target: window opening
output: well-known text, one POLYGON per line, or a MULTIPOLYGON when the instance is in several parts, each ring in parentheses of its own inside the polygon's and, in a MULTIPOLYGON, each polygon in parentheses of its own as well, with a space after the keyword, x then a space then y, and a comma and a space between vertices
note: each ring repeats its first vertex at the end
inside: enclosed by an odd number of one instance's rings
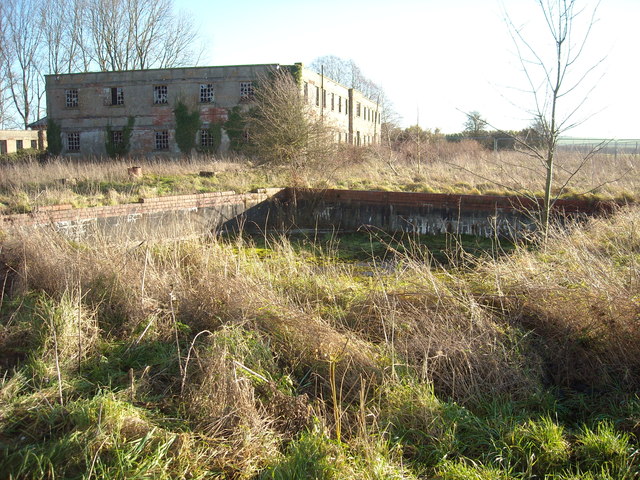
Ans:
POLYGON ((169 146, 169 134, 167 130, 160 131, 155 131, 155 144, 156 150, 168 150, 169 146))
POLYGON ((78 90, 76 89, 69 89, 65 90, 65 107, 68 108, 77 108, 78 106, 78 90))
POLYGON ((168 104, 168 89, 166 85, 155 85, 154 88, 154 104, 168 104))
POLYGON ((115 145, 119 145, 123 143, 123 131, 119 130, 116 130, 111 132, 111 139, 113 144, 115 145))
POLYGON ((200 103, 212 103, 214 100, 214 88, 213 84, 200 84, 200 103))
POLYGON ((111 91, 111 105, 124 105, 124 101, 123 88, 121 87, 114 87, 110 89, 111 91))
POLYGON ((253 82, 249 81, 247 82, 240 82, 240 94, 241 100, 252 100, 254 96, 254 91, 253 82))
POLYGON ((79 151, 80 149, 80 135, 77 131, 72 133, 68 133, 67 136, 67 145, 68 151, 79 151))
POLYGON ((200 132, 200 145, 203 147, 213 147, 214 145, 214 140, 208 129, 201 129, 200 132))

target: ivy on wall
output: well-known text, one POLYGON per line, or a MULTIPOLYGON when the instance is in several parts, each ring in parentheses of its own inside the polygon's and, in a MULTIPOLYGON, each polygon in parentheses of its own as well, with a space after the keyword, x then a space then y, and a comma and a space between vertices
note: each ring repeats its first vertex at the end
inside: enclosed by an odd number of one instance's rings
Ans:
POLYGON ((196 136, 201 123, 199 110, 194 110, 193 112, 189 112, 189 108, 181 101, 176 104, 174 111, 176 124, 175 137, 179 150, 186 155, 190 154, 196 145, 196 136))
POLYGON ((216 153, 218 150, 222 142, 222 123, 211 123, 207 130, 209 140, 208 145, 204 146, 201 145, 198 149, 199 152, 208 153, 216 153))
POLYGON ((120 142, 114 142, 113 130, 110 125, 106 127, 106 135, 105 148, 108 155, 112 158, 122 157, 128 155, 130 148, 130 142, 135 122, 135 118, 132 116, 128 116, 127 125, 122 130, 122 137, 120 142))
POLYGON ((229 149, 234 152, 239 152, 244 148, 245 144, 244 133, 245 135, 246 122, 239 107, 235 105, 228 113, 228 120, 224 123, 224 127, 230 142, 229 149))
POLYGON ((61 130, 60 126, 51 119, 48 119, 47 124, 47 149, 48 153, 55 156, 60 155, 63 147, 62 143, 61 130))
POLYGON ((289 66, 289 69, 292 76, 296 84, 296 85, 301 86, 302 84, 302 69, 303 67, 302 63, 296 63, 293 65, 289 66))

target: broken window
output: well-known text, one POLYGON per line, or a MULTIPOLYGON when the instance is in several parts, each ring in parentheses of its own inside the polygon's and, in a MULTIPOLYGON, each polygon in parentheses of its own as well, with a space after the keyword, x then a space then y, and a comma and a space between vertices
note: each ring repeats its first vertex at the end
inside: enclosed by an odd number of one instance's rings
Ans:
POLYGON ((200 146, 203 147, 214 147, 215 145, 215 139, 210 130, 208 129, 201 129, 200 132, 200 146))
POLYGON ((65 92, 65 107, 68 108, 77 108, 78 106, 78 90, 76 89, 66 89, 65 92))
POLYGON ((80 151, 80 134, 77 132, 67 133, 67 147, 68 151, 80 151))
POLYGON ((111 106, 124 105, 124 96, 122 87, 114 87, 105 89, 105 94, 104 104, 107 106, 111 106))
POLYGON ((214 88, 213 84, 200 84, 200 103, 213 103, 214 99, 214 88))
POLYGON ((156 150, 169 150, 169 135, 168 130, 155 131, 155 146, 156 150))
POLYGON ((240 82, 240 96, 241 100, 252 100, 254 96, 254 91, 253 82, 249 81, 247 82, 240 82))
POLYGON ((111 132, 111 136, 112 144, 115 145, 119 145, 123 143, 123 131, 119 130, 116 130, 111 132))
POLYGON ((16 150, 18 151, 23 150, 23 140, 16 140, 16 150))
POLYGON ((154 88, 154 104, 168 104, 168 89, 166 85, 155 85, 154 88))

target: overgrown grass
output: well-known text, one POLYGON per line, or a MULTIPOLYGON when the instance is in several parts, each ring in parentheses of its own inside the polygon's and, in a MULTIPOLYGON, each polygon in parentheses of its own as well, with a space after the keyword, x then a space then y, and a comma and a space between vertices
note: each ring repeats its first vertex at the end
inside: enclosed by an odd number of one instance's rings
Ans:
POLYGON ((468 255, 458 242, 444 242, 446 265, 439 264, 430 244, 372 235, 364 242, 335 236, 300 239, 268 238, 259 245, 247 238, 218 239, 194 234, 181 225, 179 241, 169 231, 143 239, 94 237, 86 241, 70 240, 46 229, 6 233, 1 243, 0 352, 0 470, 8 478, 122 478, 531 479, 636 479, 640 474, 640 344, 638 320, 640 210, 631 208, 554 233, 544 249, 518 245, 509 250, 490 247, 484 255, 468 255))
MULTIPOLYGON (((0 163, 0 213, 31 211, 42 205, 69 204, 78 207, 134 202, 143 197, 232 190, 241 193, 259 188, 291 186, 443 193, 505 195, 519 194, 542 195, 544 177, 528 156, 515 152, 489 152, 474 142, 453 143, 439 142, 433 145, 425 145, 425 155, 419 162, 400 153, 383 148, 357 149, 343 149, 330 162, 323 162, 322 168, 295 168, 257 164, 244 157, 199 156, 187 159, 130 159, 122 161, 99 159, 74 160, 57 158, 43 162, 28 157, 19 162, 0 163), (143 177, 130 178, 126 169, 134 165, 142 167, 143 177), (201 176, 199 172, 208 172, 208 176, 201 176)), ((557 182, 559 186, 571 179, 560 197, 569 198, 636 200, 639 190, 638 155, 597 155, 584 165, 576 154, 561 152, 557 158, 557 182), (576 175, 570 174, 580 166, 576 175)))

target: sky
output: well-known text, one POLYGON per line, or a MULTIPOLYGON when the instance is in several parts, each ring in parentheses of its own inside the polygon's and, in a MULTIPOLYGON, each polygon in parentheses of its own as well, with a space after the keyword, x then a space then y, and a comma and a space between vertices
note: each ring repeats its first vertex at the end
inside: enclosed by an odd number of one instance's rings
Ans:
MULTIPOLYGON (((277 0, 265 1, 175 0, 176 7, 193 17, 205 43, 200 65, 225 65, 310 62, 319 56, 332 55, 355 61, 365 75, 383 88, 391 101, 403 127, 418 124, 423 128, 451 133, 462 131, 467 112, 476 111, 494 127, 500 129, 519 129, 530 125, 535 99, 522 68, 506 20, 507 15, 539 53, 547 52, 549 31, 541 22, 543 18, 535 0, 340 0, 307 1, 277 0)), ((579 61, 571 71, 568 81, 575 80, 594 67, 573 93, 561 100, 562 118, 575 108, 577 112, 572 118, 579 124, 565 132, 565 136, 597 138, 640 139, 640 61, 638 57, 640 46, 640 0, 602 0, 596 12, 595 22, 579 61)), ((593 3, 589 0, 577 0, 585 9, 574 22, 576 39, 589 23, 593 3)), ((530 71, 534 76, 541 71, 530 64, 530 71)))

